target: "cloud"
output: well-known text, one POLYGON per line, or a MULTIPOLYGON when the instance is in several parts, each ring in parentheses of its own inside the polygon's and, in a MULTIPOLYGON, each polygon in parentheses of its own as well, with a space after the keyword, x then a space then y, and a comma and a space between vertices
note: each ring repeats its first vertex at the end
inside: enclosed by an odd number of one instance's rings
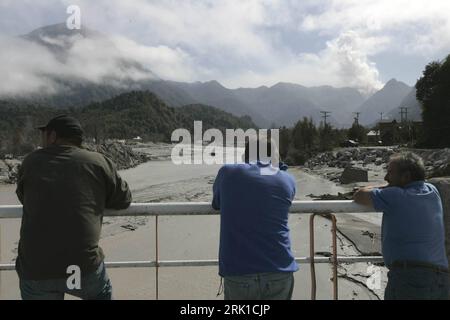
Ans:
POLYGON ((0 73, 3 79, 0 85, 0 95, 16 94, 23 93, 25 94, 38 92, 47 93, 53 93, 55 90, 55 84, 45 76, 49 73, 57 73, 61 66, 54 58, 50 52, 43 47, 18 38, 8 38, 2 37, 0 40, 0 46, 3 50, 0 50, 0 73))
MULTIPOLYGON (((378 51, 371 42, 379 44, 386 42, 384 38, 365 38, 359 34, 352 36, 352 40, 343 43, 344 39, 349 39, 348 32, 339 35, 323 45, 323 49, 316 53, 309 53, 293 50, 289 40, 279 40, 285 32, 298 33, 299 22, 307 16, 309 11, 319 11, 324 5, 319 1, 257 0, 240 1, 232 0, 200 1, 154 1, 132 0, 127 2, 111 0, 108 6, 108 16, 112 31, 129 34, 134 40, 143 43, 181 49, 188 54, 192 66, 184 79, 200 80, 204 81, 214 79, 222 82, 229 87, 272 85, 281 81, 287 81, 310 85, 356 86, 365 92, 380 88, 378 73, 375 65, 369 61, 368 54, 378 51), (132 17, 132 23, 123 23, 128 17, 132 17)), ((91 8, 90 12, 99 12, 103 6, 99 0, 97 9, 91 8)), ((80 1, 81 7, 88 7, 87 1, 80 1)), ((107 24, 108 20, 100 23, 107 24)))
POLYGON ((358 89, 363 93, 369 95, 375 90, 379 90, 383 85, 379 79, 379 73, 374 63, 369 60, 367 52, 370 52, 376 44, 382 45, 384 40, 378 39, 366 39, 362 38, 355 32, 345 32, 336 39, 327 43, 327 48, 318 54, 306 54, 301 56, 301 63, 314 66, 315 70, 320 70, 321 78, 321 83, 326 83, 326 77, 334 76, 327 82, 337 87, 342 86, 353 87, 358 89))
POLYGON ((376 0, 334 0, 326 1, 318 0, 327 4, 321 12, 310 13, 303 20, 300 25, 303 30, 312 31, 318 31, 326 34, 335 35, 351 30, 358 32, 367 36, 379 36, 384 37, 389 36, 392 40, 391 47, 403 53, 428 54, 438 51, 450 51, 450 43, 450 2, 445 0, 376 0))
MULTIPOLYGON (((126 57, 131 60, 139 63, 146 67, 159 77, 166 80, 189 81, 194 81, 195 79, 196 72, 194 71, 195 67, 191 57, 187 52, 177 47, 173 48, 164 45, 150 46, 146 46, 124 37, 117 36, 112 38, 113 43, 120 53, 120 57, 126 57)), ((143 76, 148 77, 148 75, 143 76)))
MULTIPOLYGON (((0 94, 8 92, 55 90, 55 83, 41 75, 61 75, 88 80, 97 83, 113 78, 143 79, 148 75, 138 68, 130 68, 124 73, 123 59, 134 60, 164 79, 183 81, 203 81, 215 79, 232 88, 271 85, 281 81, 298 83, 309 86, 318 85, 353 86, 365 93, 378 89, 382 84, 375 60, 378 54, 385 52, 400 55, 423 55, 430 59, 450 49, 450 2, 434 0, 421 1, 391 0, 205 0, 127 0, 44 0, 35 5, 32 0, 20 1, 0 0, 0 29, 8 30, 9 35, 14 28, 22 30, 24 23, 29 26, 61 21, 67 16, 64 7, 74 4, 81 6, 82 23, 111 37, 105 42, 82 39, 74 43, 65 61, 59 61, 45 48, 17 40, 2 38, 0 58, 15 57, 11 64, 0 66, 9 82, 0 84, 0 94), (311 39, 320 39, 320 44, 311 45, 311 39), (29 17, 26 13, 26 6, 30 7, 29 17)), ((64 46, 69 39, 51 39, 45 40, 64 46)))
POLYGON ((0 37, 0 47, 4 48, 0 52, 0 70, 3 80, 0 84, 0 96, 37 93, 52 94, 63 89, 58 79, 72 80, 77 82, 85 81, 97 84, 106 84, 118 86, 129 80, 137 81, 157 78, 152 70, 165 79, 192 80, 191 62, 188 55, 178 48, 173 49, 165 46, 144 46, 123 37, 99 38, 101 37, 84 38, 79 35, 74 36, 40 37, 43 44, 21 38, 0 37))
MULTIPOLYGON (((328 42, 325 49, 317 53, 305 53, 297 55, 286 56, 284 60, 273 70, 267 73, 258 73, 250 71, 242 75, 240 80, 246 86, 254 86, 255 84, 266 85, 271 85, 279 81, 299 83, 306 83, 311 86, 330 85, 337 87, 353 87, 358 89, 364 94, 370 94, 379 89, 383 86, 379 79, 379 73, 374 63, 370 62, 365 51, 367 44, 371 42, 367 39, 362 39, 356 32, 347 32, 336 39, 328 42)), ((230 84, 234 79, 230 79, 224 82, 230 81, 230 84)), ((378 43, 378 40, 374 40, 373 44, 378 43)))

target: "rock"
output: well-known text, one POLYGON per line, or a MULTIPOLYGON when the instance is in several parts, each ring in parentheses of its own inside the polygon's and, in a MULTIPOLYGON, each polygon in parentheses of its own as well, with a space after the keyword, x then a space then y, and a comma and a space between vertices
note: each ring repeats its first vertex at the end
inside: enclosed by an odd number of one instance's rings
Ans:
POLYGON ((335 165, 339 168, 346 168, 350 166, 351 165, 350 161, 337 161, 339 162, 335 165))
POLYGON ((379 166, 383 164, 384 163, 382 159, 378 159, 375 161, 375 165, 379 166))
POLYGON ((123 225, 120 227, 131 231, 134 231, 138 228, 130 224, 126 224, 128 225, 123 225))
POLYGON ((368 182, 368 170, 367 170, 360 168, 351 167, 347 167, 343 172, 340 178, 340 182, 343 184, 347 184, 355 182, 368 182))
POLYGON ((363 161, 365 164, 374 163, 376 160, 376 155, 370 155, 366 157, 363 161))

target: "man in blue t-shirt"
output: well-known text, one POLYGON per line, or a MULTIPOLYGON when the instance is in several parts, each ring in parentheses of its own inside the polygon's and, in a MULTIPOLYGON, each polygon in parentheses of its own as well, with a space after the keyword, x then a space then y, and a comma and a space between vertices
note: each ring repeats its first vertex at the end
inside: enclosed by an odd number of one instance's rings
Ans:
POLYGON ((389 269, 387 287, 385 293, 385 300, 402 299, 449 299, 449 283, 448 262, 445 249, 445 235, 442 204, 439 192, 433 185, 425 182, 425 171, 422 159, 418 156, 410 152, 393 155, 389 163, 385 179, 389 185, 380 188, 366 187, 356 192, 354 198, 355 202, 365 205, 372 206, 375 210, 383 212, 382 229, 382 250, 385 264, 389 269))
MULTIPOLYGON (((288 213, 296 191, 294 178, 285 171, 287 166, 273 167, 270 161, 264 162, 259 156, 253 159, 249 151, 249 144, 246 144, 245 163, 241 164, 225 165, 219 171, 213 187, 213 208, 221 212, 219 260, 219 275, 224 278, 224 294, 225 300, 251 300, 291 299, 293 290, 294 282, 293 274, 298 268, 291 250, 291 244, 288 225, 288 213)), ((272 144, 266 140, 268 150, 272 150, 272 144)), ((259 147, 257 153, 259 155, 259 147)))

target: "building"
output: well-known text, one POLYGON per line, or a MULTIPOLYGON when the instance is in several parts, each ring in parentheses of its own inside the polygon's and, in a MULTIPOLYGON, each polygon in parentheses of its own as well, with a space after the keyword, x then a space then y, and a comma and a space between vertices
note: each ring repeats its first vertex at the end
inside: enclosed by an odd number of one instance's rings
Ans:
POLYGON ((406 143, 414 144, 418 139, 421 135, 423 130, 423 121, 410 121, 398 122, 395 120, 386 120, 384 121, 380 121, 378 124, 380 135, 380 139, 383 145, 392 145, 406 143))
POLYGON ((379 145, 381 141, 380 140, 380 131, 378 130, 372 130, 368 133, 367 134, 367 143, 370 145, 379 145))
POLYGON ((378 125, 380 134, 380 138, 382 142, 382 144, 386 146, 388 145, 392 145, 396 144, 400 142, 399 133, 399 126, 397 121, 396 120, 390 121, 392 120, 383 120, 378 123, 378 125))

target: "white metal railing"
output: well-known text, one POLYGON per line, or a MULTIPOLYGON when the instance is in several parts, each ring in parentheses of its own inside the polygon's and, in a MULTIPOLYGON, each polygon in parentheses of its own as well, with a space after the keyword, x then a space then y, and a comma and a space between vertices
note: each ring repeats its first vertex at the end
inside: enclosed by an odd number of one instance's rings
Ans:
MULTIPOLYGON (((211 207, 210 203, 202 202, 187 202, 185 203, 175 202, 173 203, 133 203, 128 209, 122 210, 105 210, 104 216, 114 217, 125 216, 151 216, 155 217, 155 224, 156 256, 155 261, 137 261, 105 262, 107 268, 146 268, 153 267, 156 271, 156 297, 158 300, 158 268, 163 267, 214 266, 218 266, 218 260, 181 260, 159 261, 158 228, 158 216, 204 215, 217 215, 220 213, 211 207)), ((354 213, 375 212, 371 208, 356 204, 352 201, 294 201, 290 209, 290 214, 297 214, 354 213)), ((384 259, 380 256, 337 256, 337 263, 356 263, 361 262, 382 263, 384 259)), ((0 219, 14 219, 21 218, 22 214, 22 206, 15 205, 13 206, 0 206, 0 219)), ((315 263, 333 263, 333 257, 326 257, 318 256, 313 259, 315 263)), ((7 271, 14 270, 14 264, 0 264, 0 271, 7 271)), ((311 262, 311 257, 297 257, 296 261, 302 264, 311 262)))
MULTIPOLYGON (((183 203, 177 202, 171 203, 133 203, 128 209, 122 210, 106 210, 104 216, 166 216, 189 215, 216 215, 220 213, 213 209, 209 203, 203 202, 187 202, 183 203)), ((350 200, 346 201, 294 201, 290 209, 290 213, 297 214, 326 213, 352 213, 375 212, 371 208, 357 204, 350 200)), ((14 206, 0 206, 0 219, 5 218, 21 218, 22 214, 22 206, 16 205, 14 206)))

